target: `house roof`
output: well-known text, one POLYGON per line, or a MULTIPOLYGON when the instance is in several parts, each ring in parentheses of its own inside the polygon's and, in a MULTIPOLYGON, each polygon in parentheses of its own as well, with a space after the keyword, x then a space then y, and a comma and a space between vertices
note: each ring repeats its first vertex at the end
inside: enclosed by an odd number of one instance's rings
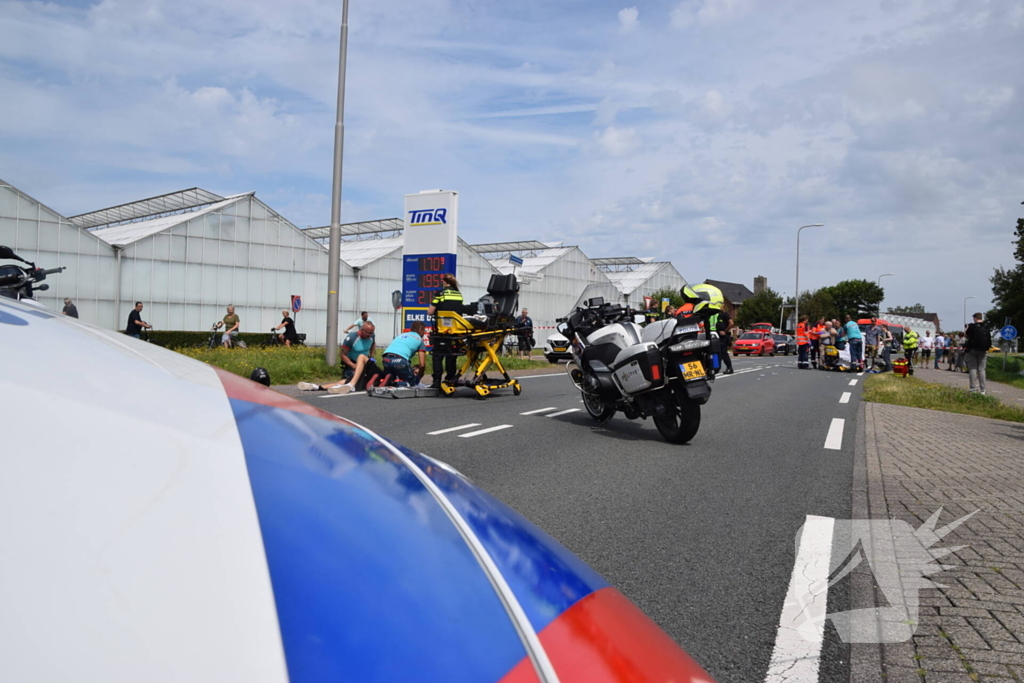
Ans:
POLYGON ((727 301, 735 305, 741 304, 746 300, 754 296, 754 293, 743 284, 707 279, 705 283, 716 287, 721 290, 724 297, 727 301))
POLYGON ((243 198, 253 195, 254 191, 230 197, 209 205, 197 211, 192 211, 140 221, 120 224, 110 227, 93 229, 88 232, 111 245, 125 246, 169 229, 193 219, 207 214, 232 204, 243 198))

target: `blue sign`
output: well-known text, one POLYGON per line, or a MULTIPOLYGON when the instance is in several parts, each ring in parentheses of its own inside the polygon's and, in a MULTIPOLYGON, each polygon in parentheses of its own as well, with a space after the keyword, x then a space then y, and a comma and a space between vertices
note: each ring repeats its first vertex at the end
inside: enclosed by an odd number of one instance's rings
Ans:
POLYGON ((302 300, 300 295, 291 295, 291 307, 293 312, 297 313, 302 310, 302 300))
POLYGON ((435 293, 444 288, 442 274, 456 274, 456 254, 427 254, 405 255, 403 261, 402 303, 404 307, 421 307, 425 309, 430 305, 435 293))
POLYGON ((524 262, 522 257, 517 256, 513 255, 509 255, 509 262, 515 265, 521 266, 524 262))
POLYGON ((1017 336, 1017 331, 1012 325, 1007 325, 1000 330, 1000 334, 1002 338, 1007 341, 1013 341, 1017 336))

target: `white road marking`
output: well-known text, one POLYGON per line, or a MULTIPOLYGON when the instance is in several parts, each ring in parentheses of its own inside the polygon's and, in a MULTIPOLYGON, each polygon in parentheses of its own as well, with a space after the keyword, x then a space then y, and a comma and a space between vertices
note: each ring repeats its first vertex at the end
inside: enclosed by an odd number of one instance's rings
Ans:
POLYGON ((851 392, 843 392, 839 401, 842 404, 849 403, 851 396, 851 392))
POLYGON ((849 381, 849 386, 856 386, 859 380, 853 379, 849 381))
POLYGON ((827 603, 829 569, 834 522, 833 518, 808 515, 802 529, 799 546, 780 620, 775 645, 765 683, 817 683, 827 603))
POLYGON ((558 373, 551 373, 516 377, 515 379, 520 380, 537 378, 544 377, 552 377, 557 376, 568 377, 567 373, 563 371, 558 373))
POLYGON ((556 407, 546 407, 544 408, 538 409, 520 413, 520 415, 531 415, 545 412, 555 410, 558 408, 556 407))
POLYGON ((467 438, 476 436, 501 430, 512 427, 514 425, 501 425, 493 427, 484 429, 476 431, 458 435, 461 438, 467 438))
POLYGON ((858 372, 857 376, 860 377, 864 375, 864 371, 863 371, 859 373, 858 372))
POLYGON ((448 428, 427 433, 429 435, 437 435, 461 430, 466 429, 478 426, 482 423, 470 423, 464 425, 448 428))
POLYGON ((840 418, 833 418, 825 441, 824 448, 829 449, 837 450, 841 449, 843 433, 845 424, 845 420, 840 418))
POLYGON ((546 415, 546 417, 552 418, 563 415, 580 411, 580 408, 574 408, 572 409, 564 410, 559 412, 546 415))
POLYGON ((317 398, 323 399, 336 398, 340 398, 348 396, 364 395, 366 394, 365 390, 360 392, 351 392, 347 394, 328 394, 324 396, 320 396, 317 398))

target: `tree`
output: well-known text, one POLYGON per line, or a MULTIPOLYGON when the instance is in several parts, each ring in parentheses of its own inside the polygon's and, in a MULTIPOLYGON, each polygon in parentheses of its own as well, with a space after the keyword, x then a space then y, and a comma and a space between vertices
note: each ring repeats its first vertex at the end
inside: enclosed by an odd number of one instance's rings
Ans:
POLYGON ((839 312, 831 295, 825 288, 812 292, 806 291, 802 293, 800 301, 800 316, 807 315, 809 321, 814 322, 823 317, 828 320, 839 317, 839 312))
POLYGON ((990 280, 993 286, 993 296, 994 308, 988 312, 987 317, 990 325, 1001 326, 1006 318, 1010 318, 1012 324, 1020 328, 1024 323, 1024 218, 1018 218, 1015 232, 1016 236, 1014 255, 1017 264, 1013 269, 996 268, 990 280))
POLYGON ((866 280, 846 280, 830 287, 821 288, 831 296, 840 319, 845 315, 849 315, 855 319, 875 313, 884 297, 884 291, 877 283, 866 280))
POLYGON ((921 303, 916 303, 911 306, 903 306, 887 307, 887 313, 895 315, 918 314, 922 314, 926 312, 924 307, 921 303))
POLYGON ((661 304, 661 300, 666 298, 670 300, 670 305, 676 308, 678 308, 684 304, 684 301, 678 289, 667 288, 663 288, 649 294, 655 302, 655 306, 660 310, 661 304))
POLYGON ((779 319, 783 299, 779 294, 767 286, 763 291, 744 301, 737 312, 735 322, 738 327, 745 328, 753 323, 762 322, 768 322, 773 323, 779 319))

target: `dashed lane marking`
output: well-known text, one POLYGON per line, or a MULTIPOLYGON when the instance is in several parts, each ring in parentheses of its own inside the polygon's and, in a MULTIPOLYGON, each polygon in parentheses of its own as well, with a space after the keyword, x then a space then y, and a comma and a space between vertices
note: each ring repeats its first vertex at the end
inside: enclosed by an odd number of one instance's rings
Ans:
POLYGON ((797 553, 780 620, 775 643, 765 683, 817 683, 818 679, 827 603, 829 570, 834 523, 834 518, 808 515, 802 529, 797 553))
POLYGON ((520 415, 531 415, 539 413, 547 412, 548 411, 557 410, 557 407, 547 407, 520 413, 520 415))
POLYGON ((840 450, 842 445, 842 440, 845 423, 845 420, 840 418, 833 418, 827 434, 824 446, 825 449, 840 450))
POLYGON ((849 403, 851 396, 851 392, 843 392, 839 401, 839 403, 844 404, 849 403))
POLYGON ((481 423, 471 423, 463 425, 449 428, 426 433, 429 435, 438 435, 470 428, 480 426, 481 423))
POLYGON ((497 426, 462 434, 457 435, 461 438, 468 438, 477 436, 501 430, 510 428, 514 425, 499 425, 497 426))
POLYGON ((549 414, 545 416, 551 418, 571 413, 578 412, 581 410, 578 408, 574 408, 565 410, 555 413, 549 414))
POLYGON ((849 381, 849 386, 856 386, 859 380, 853 379, 849 381))

